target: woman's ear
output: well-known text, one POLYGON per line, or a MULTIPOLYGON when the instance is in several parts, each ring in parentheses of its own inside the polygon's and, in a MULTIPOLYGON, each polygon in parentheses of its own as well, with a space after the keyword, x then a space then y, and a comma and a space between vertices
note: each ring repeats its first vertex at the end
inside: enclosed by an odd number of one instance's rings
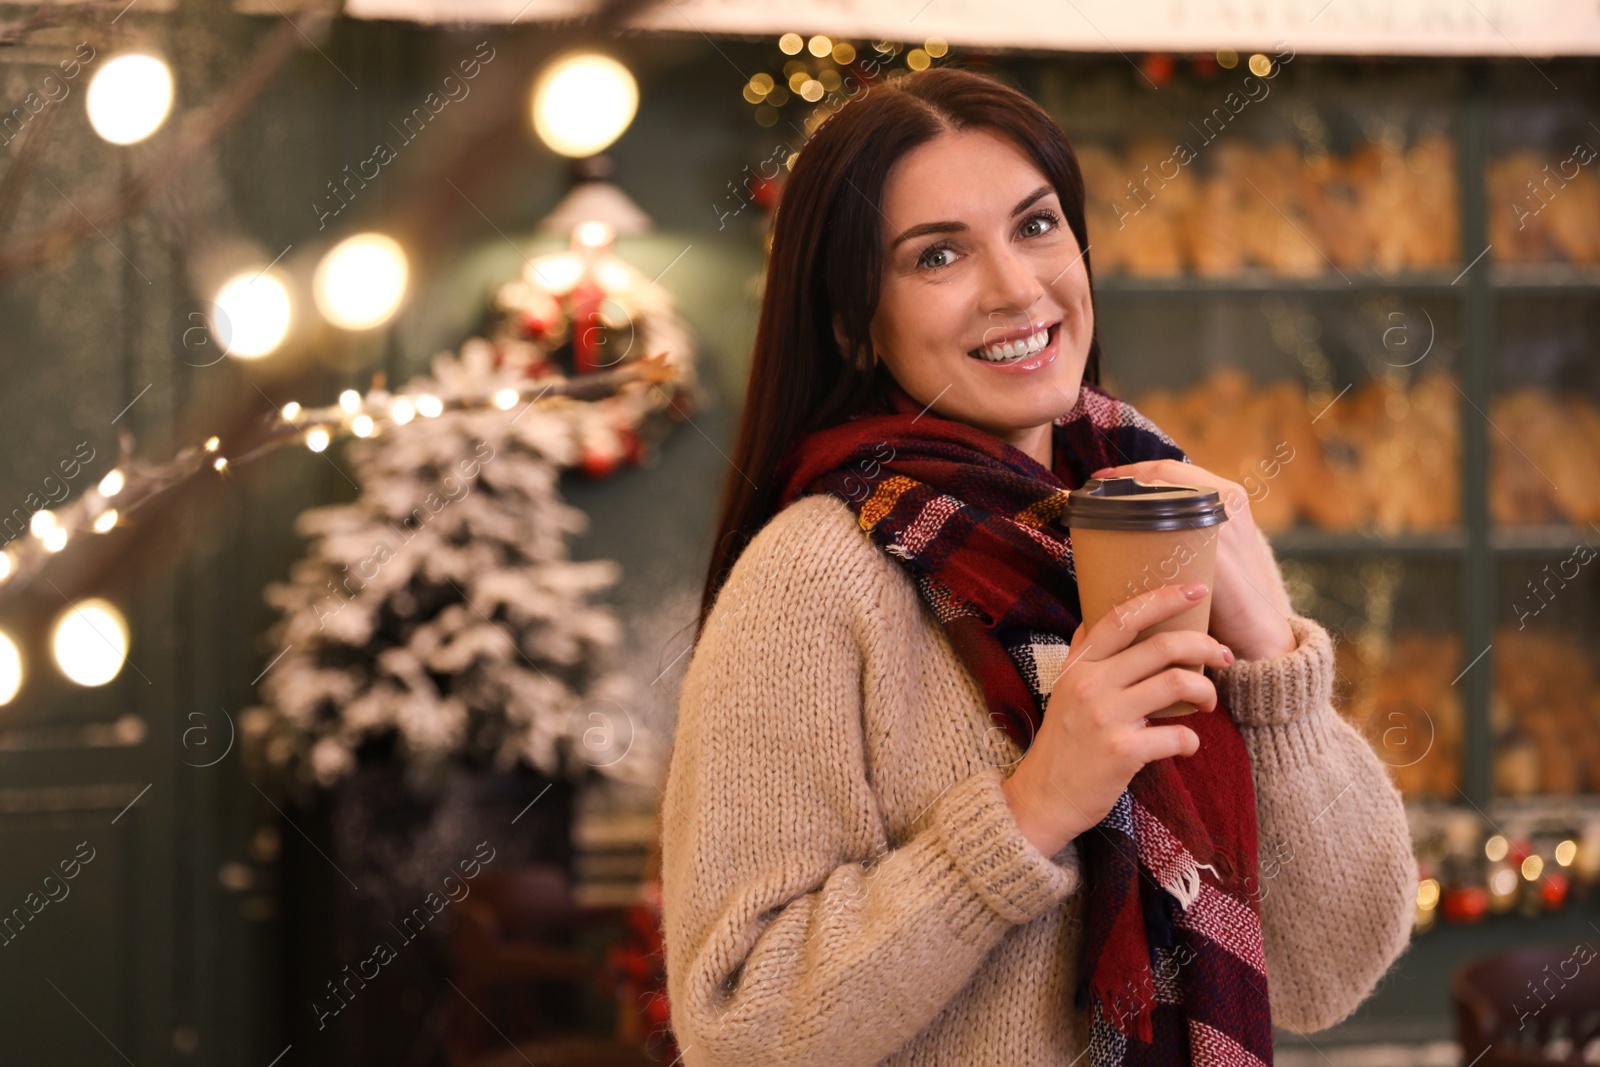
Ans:
POLYGON ((870 353, 872 348, 868 348, 869 355, 866 360, 861 358, 859 346, 853 346, 849 344, 839 315, 835 314, 833 318, 833 331, 839 351, 846 362, 860 369, 867 369, 873 361, 870 353))

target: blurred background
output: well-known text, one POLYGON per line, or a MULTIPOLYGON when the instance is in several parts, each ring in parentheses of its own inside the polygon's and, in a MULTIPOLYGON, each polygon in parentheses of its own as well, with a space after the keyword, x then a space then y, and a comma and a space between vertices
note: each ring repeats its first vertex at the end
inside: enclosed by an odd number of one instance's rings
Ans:
POLYGON ((660 784, 759 308, 770 223, 791 163, 819 121, 897 73, 950 63, 995 74, 1044 105, 1070 135, 1086 174, 1097 313, 1108 381, 1204 465, 1246 486, 1300 609, 1339 636, 1338 710, 1363 731, 1408 800, 1420 871, 1413 944, 1355 1016, 1320 1035, 1279 1034, 1279 1064, 1600 1063, 1600 751, 1600 18, 1591 4, 1339 0, 1263 5, 860 3, 569 3, 421 0, 122 0, 0 7, 0 524, 0 1048, 8 1064, 646 1064, 675 1060, 662 984, 654 855, 660 784))

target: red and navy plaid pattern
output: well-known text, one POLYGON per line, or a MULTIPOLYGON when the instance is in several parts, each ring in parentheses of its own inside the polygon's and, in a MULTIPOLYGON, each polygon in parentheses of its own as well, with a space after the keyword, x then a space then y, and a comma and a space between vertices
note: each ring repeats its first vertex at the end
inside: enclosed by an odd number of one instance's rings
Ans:
MULTIPOLYGON (((870 538, 907 568, 962 661, 979 681, 992 719, 1025 750, 1035 735, 1081 616, 1070 539, 1058 522, 1069 492, 1102 467, 1161 458, 1188 459, 1171 439, 1130 405, 1085 382, 1074 409, 1053 423, 1053 470, 988 432, 931 414, 892 382, 887 406, 807 436, 790 449, 778 472, 781 508, 803 494, 829 493, 847 502, 870 538)), ((1255 1067, 1272 1063, 1272 1036, 1256 884, 1257 848, 1254 793, 1250 763, 1237 725, 1221 705, 1216 714, 1195 713, 1183 719, 1201 738, 1196 756, 1154 761, 1140 770, 1106 818, 1077 840, 1087 885, 1085 953, 1074 1005, 1090 1014, 1088 1045, 1092 1067, 1255 1067)))

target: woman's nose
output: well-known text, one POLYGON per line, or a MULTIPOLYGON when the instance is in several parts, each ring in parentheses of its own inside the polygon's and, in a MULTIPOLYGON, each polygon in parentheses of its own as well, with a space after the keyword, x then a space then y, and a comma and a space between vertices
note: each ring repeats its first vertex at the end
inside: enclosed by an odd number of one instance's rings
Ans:
MULTIPOLYGON (((1044 286, 1036 272, 1035 265, 1009 248, 1005 248, 987 257, 985 304, 994 313, 1014 312, 1023 313, 1035 303, 1044 292, 1044 286)), ((1019 324, 1007 322, 1001 328, 1008 328, 1019 324)))

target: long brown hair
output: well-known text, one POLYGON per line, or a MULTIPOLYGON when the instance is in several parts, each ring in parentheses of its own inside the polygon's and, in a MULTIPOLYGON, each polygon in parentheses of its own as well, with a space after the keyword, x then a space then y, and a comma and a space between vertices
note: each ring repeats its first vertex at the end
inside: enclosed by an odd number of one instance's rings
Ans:
MULTIPOLYGON (((879 297, 883 239, 880 206, 890 168, 909 151, 946 132, 985 128, 1007 137, 1036 164, 1055 191, 1089 270, 1083 180, 1075 154, 1059 125, 1030 97, 992 77, 945 65, 884 80, 825 119, 799 153, 777 209, 749 380, 698 617, 697 637, 726 578, 744 548, 774 512, 779 487, 775 475, 786 450, 801 437, 882 402, 888 370, 860 355, 871 348, 869 329, 879 297), (847 342, 842 353, 832 325, 837 315, 847 342)), ((1099 341, 1092 338, 1083 380, 1099 385, 1099 341)))

